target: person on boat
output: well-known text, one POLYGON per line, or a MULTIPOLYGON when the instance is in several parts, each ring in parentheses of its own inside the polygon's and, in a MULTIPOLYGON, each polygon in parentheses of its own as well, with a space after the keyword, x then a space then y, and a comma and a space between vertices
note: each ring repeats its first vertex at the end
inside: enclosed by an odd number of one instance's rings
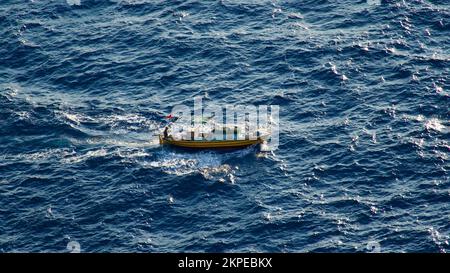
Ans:
POLYGON ((166 126, 164 130, 163 136, 164 134, 164 139, 167 139, 168 137, 168 126, 166 126))

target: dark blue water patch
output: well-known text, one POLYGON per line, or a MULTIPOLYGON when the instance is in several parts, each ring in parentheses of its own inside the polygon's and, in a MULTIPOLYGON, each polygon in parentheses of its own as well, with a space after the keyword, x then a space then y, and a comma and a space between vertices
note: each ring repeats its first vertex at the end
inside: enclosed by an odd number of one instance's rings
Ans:
POLYGON ((167 3, 81 0, 81 5, 69 5, 63 0, 46 2, 3 1, 0 5, 0 23, 3 40, 0 49, 0 220, 0 251, 68 252, 67 245, 74 241, 80 243, 82 252, 157 252, 191 251, 232 252, 288 252, 303 251, 326 252, 367 252, 371 242, 379 243, 381 252, 448 252, 449 223, 445 217, 448 208, 448 59, 446 55, 449 11, 445 1, 412 2, 392 1, 314 1, 281 3, 230 1, 207 3, 178 1, 167 3), (280 147, 275 152, 262 152, 258 149, 221 152, 198 152, 158 147, 156 136, 172 106, 182 103, 191 105, 196 94, 208 102, 239 104, 275 104, 280 106, 280 147))

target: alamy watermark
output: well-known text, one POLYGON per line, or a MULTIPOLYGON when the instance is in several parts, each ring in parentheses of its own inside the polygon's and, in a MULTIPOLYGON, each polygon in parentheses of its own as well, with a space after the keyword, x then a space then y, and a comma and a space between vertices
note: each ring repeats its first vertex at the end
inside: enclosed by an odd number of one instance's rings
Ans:
POLYGON ((261 140, 268 150, 274 150, 278 148, 279 142, 279 113, 280 109, 278 105, 235 105, 227 104, 223 106, 211 103, 207 105, 203 105, 202 97, 198 96, 194 98, 194 107, 193 109, 185 105, 177 105, 172 108, 172 115, 178 119, 171 126, 171 137, 177 140, 205 140, 212 141, 235 140, 261 140))

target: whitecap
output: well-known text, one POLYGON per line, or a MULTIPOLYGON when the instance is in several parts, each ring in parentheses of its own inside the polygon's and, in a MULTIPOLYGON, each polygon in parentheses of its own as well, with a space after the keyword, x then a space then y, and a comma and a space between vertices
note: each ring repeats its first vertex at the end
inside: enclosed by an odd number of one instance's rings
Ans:
POLYGON ((174 198, 170 193, 168 196, 168 202, 169 204, 173 204, 175 202, 174 198))
POLYGON ((77 6, 81 5, 81 0, 66 0, 67 4, 71 6, 77 6))
POLYGON ((367 4, 371 6, 376 6, 381 5, 381 0, 367 0, 367 4))
POLYGON ((289 19, 303 19, 303 16, 299 13, 289 13, 288 16, 289 19))
POLYGON ((432 119, 427 120, 424 125, 425 127, 428 131, 432 130, 440 132, 444 132, 446 130, 446 126, 443 124, 442 123, 439 119, 435 118, 430 118, 432 119))
POLYGON ((396 53, 396 49, 393 47, 388 48, 390 47, 386 47, 385 49, 388 53, 395 54, 396 53))
POLYGON ((337 70, 336 65, 330 62, 328 63, 332 72, 337 75, 339 74, 337 70))
POLYGON ((79 155, 77 155, 76 151, 74 154, 67 157, 62 158, 61 161, 64 163, 78 163, 94 158, 100 157, 104 157, 109 153, 104 148, 100 148, 102 149, 92 150, 87 152, 87 153, 79 155))
POLYGON ((73 114, 66 113, 62 113, 64 117, 68 120, 73 122, 78 125, 80 125, 80 119, 77 115, 73 114))
POLYGON ((428 229, 429 235, 430 233, 431 238, 435 245, 439 248, 440 252, 445 253, 446 251, 444 247, 444 245, 447 246, 449 245, 448 238, 449 240, 449 237, 445 235, 443 235, 436 229, 432 227, 428 229))
POLYGON ((46 217, 49 218, 53 218, 54 216, 53 209, 52 211, 52 206, 49 206, 46 211, 46 217))
POLYGON ((19 120, 29 120, 30 118, 30 113, 26 111, 20 111, 15 113, 18 117, 19 120))
POLYGON ((9 84, 1 85, 0 86, 1 88, 6 90, 6 96, 10 99, 11 99, 17 96, 20 90, 20 86, 18 84, 10 83, 9 84))
POLYGON ((424 146, 425 142, 426 141, 422 138, 411 138, 410 142, 416 146, 420 148, 422 148, 424 146))
POLYGON ((436 92, 441 93, 439 92, 443 92, 443 88, 439 86, 435 86, 436 92))
POLYGON ((425 120, 425 117, 423 115, 419 114, 420 115, 414 116, 412 118, 413 120, 421 122, 425 120))
POLYGON ((369 52, 369 48, 368 45, 362 45, 361 43, 357 45, 362 49, 362 50, 367 52, 368 50, 369 52))

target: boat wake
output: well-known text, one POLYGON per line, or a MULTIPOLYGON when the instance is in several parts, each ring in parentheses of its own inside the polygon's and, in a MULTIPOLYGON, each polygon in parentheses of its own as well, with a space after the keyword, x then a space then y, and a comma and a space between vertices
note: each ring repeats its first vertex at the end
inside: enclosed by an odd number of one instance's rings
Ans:
POLYGON ((227 152, 206 151, 196 152, 169 151, 165 149, 162 149, 154 154, 154 160, 149 161, 145 160, 137 161, 145 168, 154 168, 159 169, 165 173, 173 175, 180 176, 199 174, 203 176, 203 178, 210 181, 235 183, 236 181, 235 173, 240 167, 232 163, 234 160, 256 154, 256 147, 249 147, 242 150, 227 152))
POLYGON ((71 153, 65 153, 60 162, 67 164, 77 164, 94 159, 117 159, 122 163, 131 164, 143 168, 155 169, 171 175, 182 176, 199 174, 205 179, 209 181, 236 183, 235 173, 238 167, 232 165, 233 160, 252 155, 256 155, 257 148, 253 146, 241 150, 227 151, 207 151, 193 152, 161 147, 157 135, 160 130, 159 123, 138 113, 120 115, 116 114, 110 115, 91 116, 84 114, 61 111, 57 113, 59 118, 72 127, 88 135, 84 138, 70 138, 70 142, 76 147, 71 153))

